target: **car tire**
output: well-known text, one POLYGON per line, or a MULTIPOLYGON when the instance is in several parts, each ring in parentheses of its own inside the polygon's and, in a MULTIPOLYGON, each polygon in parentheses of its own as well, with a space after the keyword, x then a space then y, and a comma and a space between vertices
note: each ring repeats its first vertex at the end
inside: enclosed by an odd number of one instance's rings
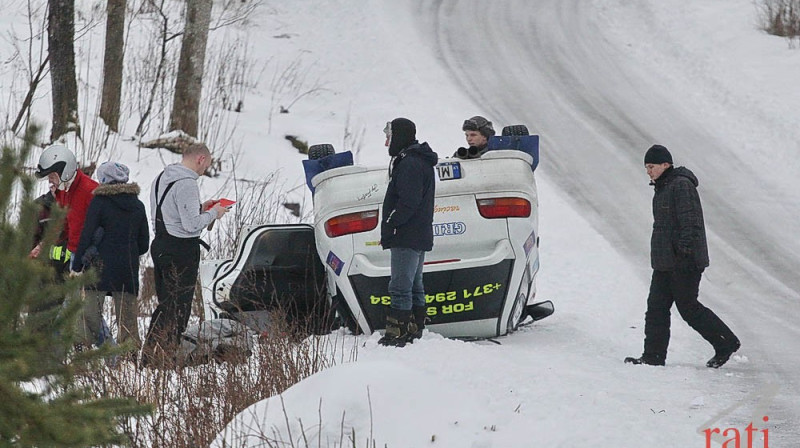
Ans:
POLYGON ((314 160, 319 159, 327 156, 335 154, 335 149, 332 144, 317 144, 309 147, 308 152, 308 160, 314 160))
POLYGON ((505 126, 502 131, 502 136, 526 136, 530 135, 528 128, 524 125, 513 125, 509 126, 505 126))

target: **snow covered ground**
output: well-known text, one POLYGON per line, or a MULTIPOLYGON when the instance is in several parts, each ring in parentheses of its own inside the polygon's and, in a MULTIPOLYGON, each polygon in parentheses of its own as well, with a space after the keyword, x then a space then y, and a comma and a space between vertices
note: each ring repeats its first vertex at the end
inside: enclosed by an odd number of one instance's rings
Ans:
MULTIPOLYGON (((537 171, 540 194, 541 265, 538 297, 555 301, 556 315, 497 342, 466 343, 429 335, 403 350, 377 347, 377 336, 332 335, 358 345, 358 361, 329 369, 242 413, 222 437, 231 437, 245 428, 304 447, 300 421, 311 446, 337 446, 355 433, 356 446, 423 447, 589 446, 594 447, 709 447, 703 428, 737 428, 747 446, 745 428, 751 421, 757 429, 752 447, 792 448, 800 445, 800 326, 796 317, 800 308, 800 233, 798 193, 800 118, 797 114, 800 51, 756 29, 757 10, 750 0, 679 0, 397 1, 390 2, 297 0, 291 2, 265 1, 248 27, 254 65, 264 64, 259 85, 247 96, 242 114, 230 113, 243 149, 236 177, 258 180, 279 168, 283 188, 295 199, 309 203, 300 165, 302 158, 283 138, 286 133, 356 151, 357 164, 388 164, 381 131, 386 121, 403 115, 418 123, 418 136, 445 157, 464 143, 460 125, 466 117, 482 113, 500 127, 521 122, 542 136, 542 162, 537 171), (650 273, 648 259, 651 191, 642 164, 643 151, 654 142, 669 146, 678 165, 687 165, 699 176, 712 262, 701 284, 701 300, 723 317, 743 341, 741 352, 719 371, 703 367, 713 351, 675 314, 667 368, 624 366, 622 358, 641 353, 643 317, 650 273), (270 90, 273 73, 298 59, 323 89, 296 102, 289 114, 267 114, 275 105, 270 90), (355 145, 345 131, 362 136, 355 145)), ((177 160, 170 153, 136 149, 127 139, 136 123, 127 123, 112 156, 132 165, 132 177, 146 189, 164 164, 177 160)), ((3 104, 20 82, 8 79, 11 70, 0 68, 3 104)), ((207 196, 219 195, 223 180, 205 180, 201 188, 207 196)), ((46 120, 49 114, 46 95, 35 104, 34 113, 46 120)), ((8 11, 24 11, 24 1, 5 0, 8 11)), ((13 13, 0 18, 0 27, 11 29, 13 13)), ((83 68, 98 47, 78 56, 83 68)))

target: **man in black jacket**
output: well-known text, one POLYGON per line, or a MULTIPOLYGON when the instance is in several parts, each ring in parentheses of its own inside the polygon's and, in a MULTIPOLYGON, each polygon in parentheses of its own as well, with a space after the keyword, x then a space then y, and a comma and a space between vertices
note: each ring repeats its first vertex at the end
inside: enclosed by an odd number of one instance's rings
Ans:
POLYGON ((426 304, 423 283, 423 268, 425 252, 433 248, 433 232, 432 228, 435 190, 434 167, 438 162, 438 155, 425 143, 419 143, 415 138, 416 128, 413 122, 404 118, 398 118, 388 123, 384 130, 391 160, 389 170, 390 179, 382 209, 381 242, 383 249, 391 249, 391 279, 389 285, 391 304, 387 317, 385 334, 378 342, 383 345, 401 347, 421 335, 426 315, 426 304))
POLYGON ((727 325, 712 311, 698 302, 699 285, 703 271, 709 264, 708 252, 702 208, 697 190, 698 180, 692 172, 684 167, 674 168, 671 154, 664 146, 654 145, 645 153, 644 164, 655 190, 653 201, 654 224, 651 240, 651 264, 653 271, 645 319, 645 338, 643 355, 638 358, 628 357, 624 362, 635 364, 664 365, 670 336, 670 307, 675 303, 682 318, 715 348, 715 355, 706 363, 707 367, 718 368, 727 362, 731 355, 739 349, 740 342, 727 325))

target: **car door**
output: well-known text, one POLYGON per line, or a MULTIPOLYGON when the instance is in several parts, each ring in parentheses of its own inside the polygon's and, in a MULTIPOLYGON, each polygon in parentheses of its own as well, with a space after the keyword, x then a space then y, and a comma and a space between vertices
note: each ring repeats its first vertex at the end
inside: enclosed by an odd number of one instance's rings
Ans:
POLYGON ((317 255, 313 226, 304 224, 291 225, 266 225, 254 227, 242 237, 233 260, 220 266, 220 272, 216 273, 211 285, 213 302, 216 307, 230 314, 250 313, 267 311, 284 313, 290 322, 304 323, 326 315, 328 307, 324 268, 317 255))

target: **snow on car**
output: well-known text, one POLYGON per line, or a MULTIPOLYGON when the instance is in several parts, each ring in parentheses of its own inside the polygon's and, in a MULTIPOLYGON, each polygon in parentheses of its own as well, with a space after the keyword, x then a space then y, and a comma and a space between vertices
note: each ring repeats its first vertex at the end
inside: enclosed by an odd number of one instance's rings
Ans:
MULTIPOLYGON (((330 329, 332 317, 352 330, 370 333, 383 328, 389 304, 390 253, 380 246, 381 206, 389 180, 387 169, 353 165, 350 152, 335 154, 330 144, 311 147, 310 160, 304 162, 314 200, 314 225, 258 225, 243 229, 234 259, 205 261, 200 269, 206 318, 229 317, 258 325, 272 309, 281 308, 295 319, 314 317, 318 331, 330 329)), ((471 159, 439 159, 433 225, 435 247, 425 256, 424 281, 429 322, 425 328, 448 337, 485 338, 500 336, 513 331, 530 316, 528 323, 553 314, 552 302, 532 303, 536 294, 536 276, 539 269, 538 199, 534 173, 538 163, 538 135, 528 135, 523 125, 504 128, 504 135, 490 138, 489 149, 482 157, 471 159)))

